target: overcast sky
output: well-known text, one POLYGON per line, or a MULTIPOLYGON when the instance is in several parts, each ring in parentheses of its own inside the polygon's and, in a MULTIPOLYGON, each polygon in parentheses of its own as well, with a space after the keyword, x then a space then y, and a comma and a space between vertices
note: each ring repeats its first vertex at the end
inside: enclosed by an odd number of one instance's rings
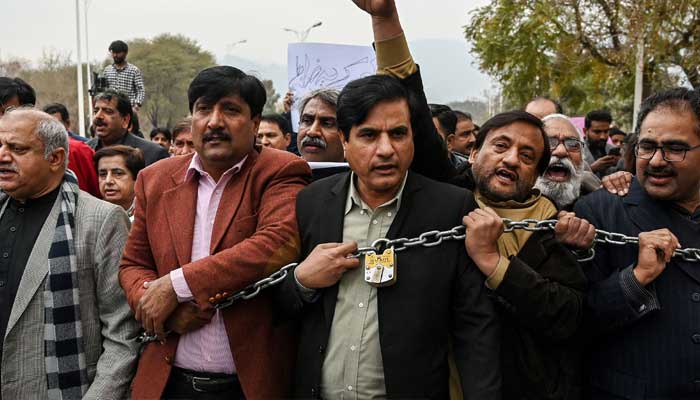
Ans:
MULTIPOLYGON (((247 43, 236 46, 233 51, 236 55, 262 62, 286 63, 286 44, 297 39, 292 33, 284 32, 283 27, 301 30, 320 20, 324 24, 311 32, 308 41, 353 44, 366 44, 372 42, 370 19, 349 0, 209 0, 190 1, 180 0, 88 0, 89 55, 92 60, 104 58, 110 41, 117 39, 127 40, 136 37, 152 37, 163 32, 180 33, 196 40, 205 48, 220 57, 225 54, 230 43, 245 39, 247 43)), ((0 58, 20 57, 35 61, 47 48, 70 52, 76 57, 75 0, 2 0, 3 22, 0 27, 0 58)), ((468 21, 468 11, 487 2, 484 0, 398 0, 398 6, 404 27, 410 40, 431 38, 463 40, 462 27, 468 21)))

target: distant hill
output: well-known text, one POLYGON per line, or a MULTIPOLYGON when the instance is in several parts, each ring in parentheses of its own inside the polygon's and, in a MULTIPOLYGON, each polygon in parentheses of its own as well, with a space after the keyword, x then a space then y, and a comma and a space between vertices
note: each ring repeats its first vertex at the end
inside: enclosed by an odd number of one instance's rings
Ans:
MULTIPOLYGON (((420 64, 427 96, 429 101, 437 103, 461 102, 467 99, 484 99, 484 91, 491 87, 491 79, 479 71, 477 67, 472 64, 473 58, 469 55, 467 41, 432 39, 412 41, 409 45, 416 61, 420 64)), ((272 80, 276 91, 282 94, 286 93, 287 79, 287 69, 285 64, 262 64, 252 60, 232 55, 227 55, 219 59, 220 63, 235 66, 247 72, 255 73, 258 77, 272 80)))

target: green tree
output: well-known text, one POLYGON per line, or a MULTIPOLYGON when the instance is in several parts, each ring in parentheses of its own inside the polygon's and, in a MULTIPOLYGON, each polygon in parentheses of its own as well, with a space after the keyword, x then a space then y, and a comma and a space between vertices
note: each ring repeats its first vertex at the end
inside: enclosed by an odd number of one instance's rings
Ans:
POLYGON ((473 45, 473 53, 480 59, 480 68, 501 83, 506 102, 513 106, 521 106, 535 95, 549 95, 561 99, 569 114, 581 114, 594 108, 607 107, 615 113, 618 120, 630 120, 633 102, 635 63, 638 43, 643 40, 645 53, 643 96, 660 89, 685 83, 700 88, 700 0, 682 0, 671 2, 649 0, 492 0, 489 5, 476 9, 465 29, 465 36, 473 45))
POLYGON ((280 95, 275 91, 272 80, 263 79, 262 82, 265 88, 266 92, 266 102, 263 110, 263 114, 273 113, 277 113, 277 108, 276 104, 280 97, 280 95))
POLYGON ((129 48, 128 61, 138 67, 143 74, 146 92, 146 100, 139 113, 142 131, 146 132, 153 127, 165 127, 172 128, 179 120, 188 115, 187 89, 191 81, 200 70, 215 64, 215 59, 212 53, 204 50, 193 40, 181 35, 162 34, 150 39, 134 39, 129 41, 129 48))

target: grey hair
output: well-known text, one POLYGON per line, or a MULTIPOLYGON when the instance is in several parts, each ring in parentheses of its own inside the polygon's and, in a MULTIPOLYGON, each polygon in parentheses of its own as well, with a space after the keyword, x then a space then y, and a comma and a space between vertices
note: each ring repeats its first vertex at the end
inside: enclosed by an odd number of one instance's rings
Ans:
POLYGON ((301 115, 309 102, 313 99, 317 98, 333 108, 337 108, 337 103, 339 94, 339 90, 327 88, 321 88, 313 91, 304 96, 300 102, 298 108, 301 115))
POLYGON ((35 133, 44 145, 44 157, 47 161, 52 153, 59 148, 63 148, 65 151, 64 167, 67 168, 69 157, 69 143, 68 134, 63 124, 54 118, 47 115, 47 118, 41 118, 36 127, 35 133))
POLYGON ((545 123, 550 120, 556 119, 560 119, 565 121, 569 123, 574 129, 579 136, 579 138, 583 137, 583 133, 580 128, 573 123, 569 117, 563 114, 560 114, 556 113, 554 114, 550 114, 541 119, 543 123, 545 123))
POLYGON ((61 122, 44 112, 31 106, 22 106, 13 109, 4 115, 11 117, 24 112, 32 113, 37 116, 37 122, 34 133, 40 140, 44 146, 44 157, 47 161, 52 153, 59 148, 64 148, 66 155, 64 161, 64 168, 67 168, 69 157, 69 142, 67 130, 61 122))

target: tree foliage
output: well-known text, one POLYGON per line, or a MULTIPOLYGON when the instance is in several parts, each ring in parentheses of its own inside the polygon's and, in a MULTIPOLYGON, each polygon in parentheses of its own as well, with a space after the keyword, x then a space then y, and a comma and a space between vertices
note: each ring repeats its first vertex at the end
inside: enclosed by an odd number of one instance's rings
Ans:
POLYGON ((276 104, 281 96, 275 91, 272 80, 263 79, 262 82, 265 88, 266 92, 266 102, 263 110, 263 114, 276 113, 277 109, 276 104))
POLYGON ((594 108, 607 107, 614 111, 619 118, 631 116, 634 88, 634 74, 638 43, 643 39, 645 55, 644 96, 660 89, 681 84, 689 84, 696 88, 700 87, 700 0, 681 0, 670 2, 651 0, 492 0, 489 5, 476 9, 465 29, 465 36, 473 45, 473 51, 480 61, 480 68, 500 82, 507 102, 513 106, 521 106, 536 95, 549 95, 561 99, 569 114, 581 114, 594 108))
MULTIPOLYGON (((181 35, 162 34, 151 39, 134 39, 129 41, 128 61, 140 69, 144 77, 146 92, 146 100, 139 113, 143 132, 152 127, 165 127, 172 128, 175 124, 189 113, 187 98, 187 89, 191 81, 200 70, 215 65, 215 59, 212 53, 204 50, 193 40, 181 35), (144 115, 149 124, 144 124, 144 115)), ((111 59, 106 62, 111 64, 111 59)))

